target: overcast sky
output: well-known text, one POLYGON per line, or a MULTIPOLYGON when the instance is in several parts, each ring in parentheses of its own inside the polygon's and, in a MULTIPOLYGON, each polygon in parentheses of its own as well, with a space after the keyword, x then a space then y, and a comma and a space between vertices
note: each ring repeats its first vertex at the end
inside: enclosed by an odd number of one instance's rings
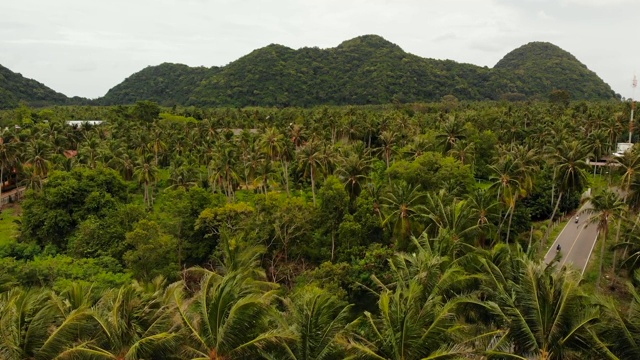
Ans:
POLYGON ((531 41, 548 41, 571 53, 624 97, 632 97, 631 77, 640 70, 640 0, 287 0, 0 0, 0 64, 69 96, 100 97, 127 77, 149 65, 172 62, 196 66, 223 66, 256 49, 275 42, 296 49, 304 46, 325 48, 334 47, 343 41, 363 34, 377 34, 398 45, 406 51, 422 57, 451 60, 491 67, 508 52, 531 41))

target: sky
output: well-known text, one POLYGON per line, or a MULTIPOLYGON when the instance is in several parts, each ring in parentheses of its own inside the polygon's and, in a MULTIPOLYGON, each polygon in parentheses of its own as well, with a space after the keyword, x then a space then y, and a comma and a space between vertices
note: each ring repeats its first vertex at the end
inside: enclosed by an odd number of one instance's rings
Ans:
POLYGON ((257 49, 273 43, 296 49, 303 47, 332 48, 347 40, 364 34, 377 34, 398 45, 406 51, 425 58, 446 59, 483 66, 492 67, 511 50, 533 41, 551 42, 572 54, 625 98, 635 96, 631 85, 634 72, 640 76, 640 0, 315 0, 24 0, 0 0, 0 64, 28 78, 32 78, 65 95, 98 98, 132 74, 148 66, 169 62, 198 66, 223 66, 257 49))

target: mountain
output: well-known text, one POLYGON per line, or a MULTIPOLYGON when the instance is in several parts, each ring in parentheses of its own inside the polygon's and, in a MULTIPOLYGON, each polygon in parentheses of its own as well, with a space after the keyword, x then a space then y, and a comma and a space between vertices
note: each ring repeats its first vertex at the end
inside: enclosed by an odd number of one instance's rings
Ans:
POLYGON ((4 109, 17 107, 20 102, 25 102, 32 106, 41 106, 57 104, 66 104, 71 101, 68 97, 49 88, 43 84, 34 80, 23 77, 21 74, 13 72, 0 64, 0 109, 4 109))
POLYGON ((554 90, 562 90, 574 100, 605 100, 619 97, 605 82, 569 53, 550 43, 534 42, 522 46, 508 53, 492 68, 446 60, 424 58, 405 52, 397 45, 375 35, 364 35, 344 42, 334 48, 307 47, 295 50, 281 45, 273 44, 256 50, 222 67, 190 67, 186 65, 167 63, 148 67, 130 76, 107 92, 104 97, 92 101, 81 98, 69 98, 34 80, 28 79, 0 65, 0 109, 16 107, 22 100, 33 106, 72 104, 93 104, 104 105, 131 104, 143 100, 153 100, 164 106, 181 105, 210 106, 297 106, 382 104, 394 102, 418 102, 439 101, 444 95, 452 95, 461 100, 546 100, 554 90))
POLYGON ((213 76, 219 68, 191 67, 182 64, 164 63, 157 66, 149 66, 125 79, 122 83, 109 90, 106 95, 98 101, 104 105, 127 104, 134 103, 140 100, 151 100, 166 106, 171 106, 175 104, 186 104, 189 100, 191 92, 208 76, 213 76))
POLYGON ((528 97, 534 96, 538 94, 547 94, 556 89, 568 90, 574 99, 605 99, 611 97, 613 93, 610 87, 601 80, 597 75, 576 59, 573 55, 550 43, 544 42, 531 42, 512 51, 503 57, 494 67, 511 85, 511 92, 521 93, 528 97))
POLYGON ((334 48, 322 49, 315 47, 295 50, 281 45, 272 44, 256 50, 223 67, 205 68, 191 68, 184 65, 166 64, 147 68, 131 76, 108 92, 99 102, 103 104, 126 104, 141 100, 153 100, 165 105, 177 104, 203 106, 303 106, 324 105, 379 104, 394 102, 438 101, 445 95, 453 95, 462 100, 547 99, 552 90, 565 90, 576 100, 615 99, 616 95, 606 83, 569 53, 549 43, 536 42, 525 45, 507 54, 493 69, 453 61, 423 58, 405 52, 398 46, 377 35, 365 35, 344 42, 334 48))

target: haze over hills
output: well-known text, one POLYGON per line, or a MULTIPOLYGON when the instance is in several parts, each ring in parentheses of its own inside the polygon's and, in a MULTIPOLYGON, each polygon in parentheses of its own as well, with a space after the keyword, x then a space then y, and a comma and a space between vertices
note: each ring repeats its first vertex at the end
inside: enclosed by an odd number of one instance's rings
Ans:
MULTIPOLYGON (((428 59, 404 52, 400 47, 377 35, 365 35, 344 42, 332 49, 302 48, 297 50, 274 44, 258 49, 225 66, 208 68, 166 63, 156 66, 150 66, 132 75, 108 91, 104 97, 91 101, 98 105, 130 104, 142 100, 153 100, 163 105, 230 106, 295 106, 381 104, 393 102, 416 102, 439 101, 444 95, 453 95, 461 100, 545 100, 553 90, 566 90, 573 100, 604 100, 618 98, 610 86, 569 53, 550 43, 532 42, 510 52, 492 68, 484 67, 447 60, 428 59)), ((0 101, 0 107, 15 106, 17 100, 36 105, 70 103, 69 99, 32 80, 6 82, 0 76, 0 94, 10 101, 0 101)))

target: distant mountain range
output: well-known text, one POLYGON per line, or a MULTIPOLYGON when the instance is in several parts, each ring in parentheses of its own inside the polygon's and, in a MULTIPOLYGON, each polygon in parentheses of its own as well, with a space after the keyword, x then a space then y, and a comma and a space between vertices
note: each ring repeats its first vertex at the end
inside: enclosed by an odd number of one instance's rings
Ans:
POLYGON ((150 66, 132 75, 108 91, 104 97, 91 101, 80 98, 68 98, 36 81, 27 79, 0 66, 0 108, 16 107, 21 100, 33 106, 88 103, 99 105, 131 104, 141 100, 153 100, 164 106, 181 105, 212 106, 298 106, 380 104, 395 102, 420 102, 439 101, 444 95, 452 95, 461 100, 545 100, 553 90, 566 90, 573 100, 603 100, 620 98, 610 86, 569 53, 550 43, 532 42, 510 52, 492 68, 484 67, 447 60, 428 59, 407 53, 398 46, 376 35, 365 35, 344 42, 332 49, 302 48, 297 50, 274 44, 256 50, 223 67, 190 67, 185 65, 166 63, 156 66, 150 66))

